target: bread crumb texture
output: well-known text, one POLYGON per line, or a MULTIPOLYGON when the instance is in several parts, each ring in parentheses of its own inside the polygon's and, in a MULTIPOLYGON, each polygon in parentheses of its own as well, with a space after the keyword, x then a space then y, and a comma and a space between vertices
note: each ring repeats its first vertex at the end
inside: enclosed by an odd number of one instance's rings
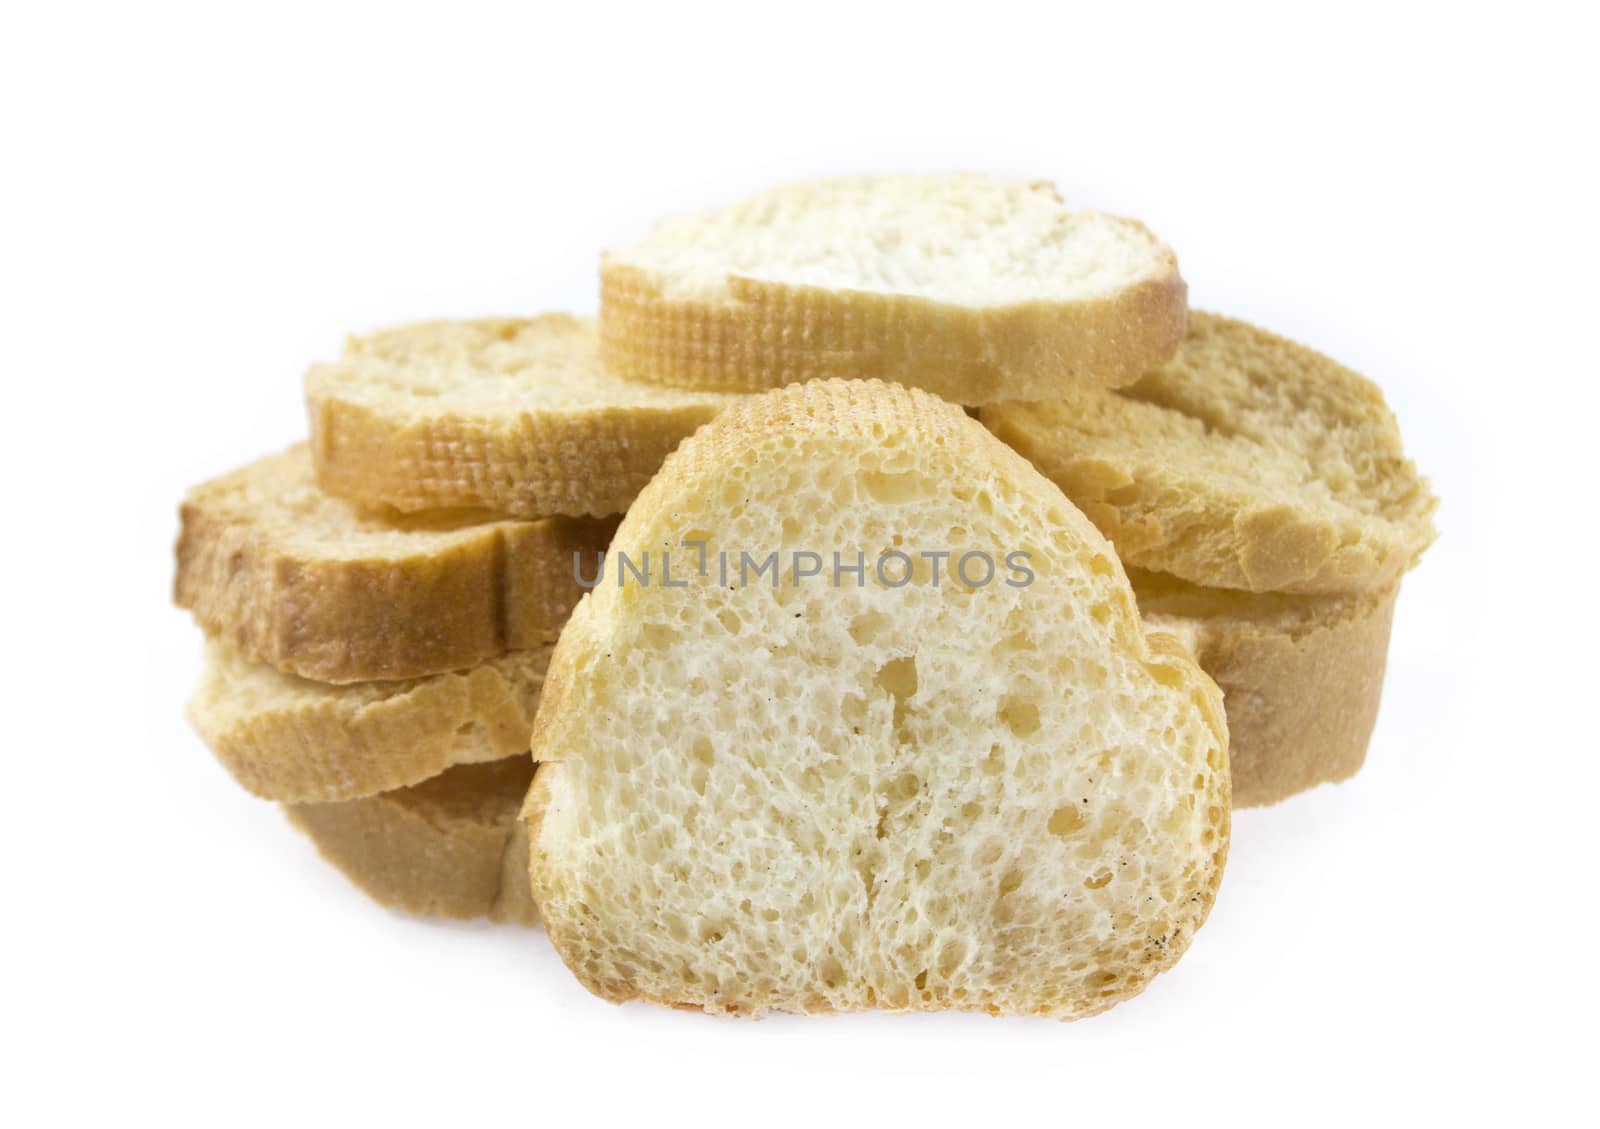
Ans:
POLYGON ((932 562, 919 556, 912 582, 732 584, 685 569, 689 588, 607 583, 586 596, 556 649, 532 740, 541 767, 527 802, 532 886, 556 949, 588 987, 611 1000, 642 998, 721 1013, 949 1008, 1081 1018, 1132 996, 1180 957, 1209 911, 1222 872, 1230 829, 1226 732, 1218 690, 1170 635, 1143 633, 1130 585, 1109 544, 1052 485, 954 405, 878 381, 804 384, 734 406, 683 445, 627 515, 612 548, 635 556, 702 540, 708 552, 942 550, 1028 553, 1033 584, 931 582, 932 562))
POLYGON ((666 220, 640 241, 605 254, 600 275, 603 355, 619 374, 641 382, 730 391, 754 391, 809 379, 883 377, 930 390, 958 403, 976 404, 1042 397, 1077 384, 1123 385, 1171 354, 1183 330, 1186 293, 1173 253, 1140 224, 1092 211, 1067 209, 1050 183, 964 174, 847 177, 805 182, 763 191, 728 207, 666 220))
POLYGON ((622 513, 677 443, 727 404, 728 396, 630 383, 610 374, 601 364, 595 320, 549 313, 539 317, 422 322, 350 339, 339 362, 313 366, 305 382, 318 481, 329 492, 367 504, 383 504, 407 511, 473 506, 518 517, 622 513))
POLYGON ((1387 588, 1416 562, 1435 536, 1432 517, 1437 501, 1404 451, 1398 426, 1376 385, 1315 351, 1236 320, 1195 312, 1178 355, 1125 390, 1078 389, 1057 400, 984 409, 982 421, 1056 483, 1112 539, 1124 563, 1173 575, 1199 585, 1260 592, 1331 593, 1387 588))

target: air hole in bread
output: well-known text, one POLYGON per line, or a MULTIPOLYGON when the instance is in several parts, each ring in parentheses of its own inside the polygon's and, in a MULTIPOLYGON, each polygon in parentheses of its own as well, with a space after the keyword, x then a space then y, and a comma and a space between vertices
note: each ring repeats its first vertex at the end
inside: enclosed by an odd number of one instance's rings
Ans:
POLYGON ((1038 705, 1031 701, 1008 696, 1002 701, 999 711, 999 718, 1015 738, 1026 738, 1037 732, 1041 726, 1041 719, 1038 705))
POLYGON ((1051 815, 1046 828, 1051 834, 1064 838, 1071 835, 1082 827, 1084 822, 1082 814, 1076 807, 1068 805, 1057 808, 1051 815))
MULTIPOLYGON (((638 586, 594 590, 564 638, 566 706, 541 718, 539 741, 548 745, 550 799, 539 822, 534 888, 563 958, 596 990, 731 1011, 852 1009, 875 1004, 1088 1014, 1110 1002, 1087 983, 1090 972, 1115 970, 1119 995, 1132 995, 1177 953, 1145 958, 1145 939, 1198 921, 1220 865, 1216 841, 1226 830, 1225 779, 1205 763, 1221 732, 1192 700, 1203 677, 1176 652, 1155 657, 1143 642, 1127 583, 1104 538, 982 432, 948 436, 943 455, 913 436, 889 452, 865 432, 894 415, 852 411, 843 416, 848 435, 813 435, 787 415, 780 427, 796 444, 767 444, 750 420, 701 452, 682 447, 626 521, 616 552, 675 543, 682 528, 707 531, 715 544, 763 553, 798 530, 820 550, 940 549, 1033 550, 1038 582, 1025 591, 998 584, 960 596, 943 561, 940 585, 723 584, 694 575, 688 592, 638 586), (858 504, 835 511, 827 467, 854 476, 858 504), (669 911, 689 922, 689 944, 663 937, 651 919, 669 911), (676 633, 670 654, 644 645, 654 624, 676 633), (571 913, 576 900, 605 907, 592 925, 571 913), (720 941, 700 943, 696 922, 715 922, 720 941), (742 510, 724 509, 723 492, 736 481, 742 510), (1059 508, 1068 528, 1050 529, 1043 514, 1059 508), (1152 676, 1159 665, 1182 672, 1171 685, 1152 676), (972 503, 953 503, 951 487, 972 491, 972 503), (961 450, 983 445, 994 466, 961 450), (662 972, 638 971, 646 955, 662 972)), ((804 403, 808 385, 780 398, 804 403)))
POLYGON ((865 472, 857 476, 856 480, 860 488, 874 501, 889 504, 903 504, 920 497, 925 491, 924 485, 916 474, 909 473, 865 472))
POLYGON ((886 662, 879 670, 875 680, 878 686, 902 702, 916 693, 918 685, 916 662, 914 656, 908 656, 886 662))
POLYGON ((852 639, 859 645, 868 645, 878 642, 890 626, 892 622, 886 614, 876 611, 868 611, 855 616, 851 621, 849 631, 852 639))

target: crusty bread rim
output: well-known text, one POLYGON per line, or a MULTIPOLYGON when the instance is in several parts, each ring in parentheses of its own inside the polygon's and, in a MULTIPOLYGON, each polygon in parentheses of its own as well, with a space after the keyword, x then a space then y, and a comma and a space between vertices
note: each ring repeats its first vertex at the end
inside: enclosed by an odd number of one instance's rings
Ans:
POLYGON ((390 412, 347 393, 322 374, 338 366, 317 365, 305 377, 306 401, 318 484, 327 492, 370 505, 387 505, 403 511, 479 507, 512 517, 537 518, 559 515, 602 517, 623 512, 675 446, 719 409, 714 402, 614 404, 520 411, 451 411, 439 417, 390 412))
POLYGON ((1078 383, 1124 386, 1173 354, 1184 334, 1187 289, 1168 250, 1166 275, 1142 280, 1104 298, 1066 304, 1041 301, 979 309, 907 295, 789 285, 730 275, 730 302, 668 299, 646 270, 603 258, 601 274, 601 348, 606 365, 625 378, 677 387, 729 392, 762 391, 809 379, 879 379, 922 388, 958 404, 973 405, 1048 398, 1078 383))
POLYGON ((241 786, 258 797, 291 804, 347 802, 421 783, 456 765, 493 761, 525 753, 543 670, 552 646, 514 653, 470 669, 399 682, 344 685, 318 684, 280 673, 275 676, 294 686, 291 700, 243 706, 213 701, 219 690, 225 694, 233 663, 249 662, 215 639, 208 644, 207 669, 189 704, 188 719, 217 758, 241 786))
POLYGON ((499 520, 461 528, 461 538, 449 547, 386 557, 344 558, 282 545, 268 532, 216 512, 193 494, 181 505, 173 600, 190 611, 208 635, 223 638, 248 657, 301 677, 332 683, 419 678, 473 667, 510 651, 533 648, 556 639, 581 591, 573 576, 572 552, 604 548, 614 524, 608 519, 499 520))
MULTIPOLYGON (((1137 445, 1121 459, 1096 449, 1096 437, 1113 434, 1107 430, 1075 431, 1075 413, 1094 415, 1096 403, 1129 407, 1147 399, 1145 386, 1062 399, 1057 405, 1000 404, 979 413, 984 424, 1034 462, 1116 543, 1126 563, 1176 575, 1194 584, 1262 593, 1333 594, 1389 587, 1414 565, 1435 537, 1431 519, 1437 503, 1424 479, 1400 449, 1399 429, 1377 385, 1310 347, 1236 318, 1192 310, 1188 337, 1202 351, 1211 341, 1246 342, 1253 348, 1271 347, 1294 356, 1290 366, 1315 372, 1285 385, 1325 383, 1363 401, 1362 435, 1391 462, 1381 480, 1404 492, 1392 499, 1372 481, 1358 481, 1358 491, 1365 499, 1378 495, 1389 509, 1359 514, 1342 502, 1335 516, 1312 511, 1306 497, 1330 482, 1324 475, 1350 471, 1301 470, 1300 492, 1287 502, 1265 492, 1257 480, 1174 456, 1165 443, 1137 445)), ((1210 436, 1220 432, 1219 451, 1234 435, 1224 412, 1201 414, 1157 400, 1157 411, 1184 416, 1203 427, 1210 459, 1210 436)), ((1118 419, 1117 436, 1134 437, 1139 424, 1118 419)), ((1340 421, 1317 418, 1318 426, 1335 432, 1340 421)), ((1180 345, 1177 364, 1184 365, 1186 348, 1180 345)))
POLYGON ((1222 594, 1227 605, 1207 614, 1198 606, 1183 608, 1157 598, 1143 607, 1148 625, 1177 635, 1222 690, 1230 737, 1230 770, 1234 808, 1270 805, 1319 785, 1347 780, 1362 768, 1379 712, 1393 612, 1399 589, 1398 582, 1382 589, 1340 597, 1222 594))
MULTIPOLYGON (((579 684, 583 669, 604 659, 608 648, 598 620, 612 600, 627 601, 634 589, 605 587, 586 594, 575 610, 552 655, 530 746, 539 768, 521 813, 530 830, 530 883, 535 901, 542 906, 557 883, 540 845, 551 787, 563 758, 561 729, 569 712, 582 712, 579 684)), ((612 543, 622 549, 651 542, 650 530, 673 513, 674 499, 691 490, 717 465, 771 437, 792 435, 799 418, 791 409, 795 398, 822 388, 786 389, 734 405, 673 453, 624 518, 612 543)), ((1122 647, 1142 652, 1148 666, 1159 666, 1186 683, 1216 739, 1213 750, 1220 810, 1210 868, 1191 899, 1191 919, 1174 931, 1192 937, 1210 915, 1225 867, 1231 825, 1227 727, 1221 692, 1177 639, 1163 632, 1145 632, 1130 586, 1123 573, 1122 597, 1107 626, 1122 647)), ((996 439, 957 408, 916 391, 878 381, 858 382, 830 381, 831 388, 860 390, 865 395, 909 395, 951 446, 969 453, 977 465, 995 464, 1000 475, 1082 521, 1085 530, 1099 540, 1100 534, 1028 461, 996 439)), ((544 927, 565 963, 593 993, 614 1002, 641 999, 670 1006, 698 1008, 681 1000, 652 996, 633 983, 597 982, 580 969, 571 954, 584 942, 564 919, 546 915, 544 927)), ((1135 994, 1177 961, 1186 945, 1170 944, 1146 967, 1147 977, 1126 982, 1127 993, 1085 1005, 1076 1018, 1096 1014, 1135 994)), ((872 438, 877 421, 854 414, 835 417, 840 433, 872 438)), ((941 1001, 937 1007, 991 1010, 980 1005, 941 1001)), ((1107 558, 1120 573, 1122 568, 1107 545, 1107 558)))
POLYGON ((403 423, 384 413, 330 393, 306 397, 318 483, 327 492, 369 505, 385 505, 409 512, 455 507, 482 508, 512 517, 535 518, 556 515, 603 517, 625 511, 670 451, 714 413, 689 406, 653 411, 644 419, 622 407, 574 415, 545 414, 515 421, 460 417, 434 427, 403 423), (417 468, 443 450, 483 450, 485 459, 522 456, 514 473, 490 485, 487 474, 474 481, 466 473, 447 483, 441 475, 419 475, 417 468), (528 452, 539 452, 543 466, 535 471, 526 461, 528 452))
POLYGON ((527 880, 527 834, 513 807, 506 821, 442 824, 429 819, 425 809, 412 798, 414 786, 342 803, 284 804, 283 809, 290 822, 311 839, 320 856, 381 906, 413 914, 467 920, 487 917, 493 922, 532 926, 539 922, 527 880))

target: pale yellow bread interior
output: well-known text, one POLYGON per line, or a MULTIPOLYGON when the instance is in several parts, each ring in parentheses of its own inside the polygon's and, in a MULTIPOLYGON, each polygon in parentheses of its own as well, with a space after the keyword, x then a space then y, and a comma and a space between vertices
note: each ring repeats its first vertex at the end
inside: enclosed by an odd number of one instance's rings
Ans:
POLYGON ((1437 501, 1404 451, 1398 426, 1376 385, 1317 352, 1234 319, 1194 312, 1178 355, 1125 390, 1079 389, 1053 401, 986 408, 980 418, 1062 488, 1113 541, 1124 563, 1173 575, 1198 585, 1262 592, 1337 593, 1387 587, 1412 566, 1435 537, 1432 515, 1437 501))
POLYGON ((1218 690, 1170 636, 1144 633, 1129 584, 1108 543, 1053 486, 958 408, 921 393, 875 382, 820 382, 797 386, 732 407, 678 450, 629 512, 611 548, 632 557, 678 548, 674 569, 688 587, 603 583, 581 602, 553 657, 532 745, 541 767, 528 801, 533 891, 558 952, 588 987, 609 999, 643 998, 726 1013, 957 1008, 1078 1018, 1134 995, 1185 950, 1212 904, 1227 848, 1229 807, 1225 725, 1218 690), (700 577, 689 542, 738 553, 945 548, 1029 554, 1034 583, 932 582, 924 559, 913 583, 723 583, 714 564, 700 577))
POLYGON ((667 386, 750 392, 810 379, 875 377, 923 388, 963 405, 1041 398, 1080 384, 1117 386, 1170 356, 1183 332, 1186 290, 1171 251, 1138 222, 1066 206, 1049 182, 957 174, 835 177, 780 186, 715 209, 665 220, 642 239, 604 254, 601 271, 602 352, 612 370, 629 379, 667 386))
POLYGON ((550 313, 537 317, 431 321, 401 326, 350 339, 340 360, 312 367, 304 384, 319 482, 327 490, 363 503, 388 505, 407 511, 472 507, 533 519, 558 514, 603 516, 624 511, 677 443, 728 403, 727 395, 664 388, 620 379, 601 365, 595 319, 550 313))

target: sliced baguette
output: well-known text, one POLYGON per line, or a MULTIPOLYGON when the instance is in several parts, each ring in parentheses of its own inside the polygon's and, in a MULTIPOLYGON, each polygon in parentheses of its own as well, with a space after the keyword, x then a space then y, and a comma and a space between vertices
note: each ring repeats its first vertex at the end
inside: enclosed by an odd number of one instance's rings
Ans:
POLYGON ((469 668, 513 651, 554 641, 582 590, 574 576, 573 553, 603 549, 616 522, 610 519, 476 520, 475 514, 380 517, 323 493, 314 483, 309 452, 302 444, 194 488, 182 505, 174 599, 211 635, 224 640, 249 659, 323 683, 410 679, 469 668))
POLYGON ((1197 587, 1173 577, 1131 569, 1129 574, 1147 626, 1178 636, 1222 690, 1227 717, 1233 803, 1236 808, 1272 804, 1317 785, 1347 779, 1361 768, 1378 713, 1398 584, 1348 596, 1299 596, 1247 593, 1197 587))
POLYGON ((1079 384, 1123 385, 1171 355, 1183 332, 1187 293, 1172 252, 1140 224, 1090 211, 1069 212, 1050 183, 955 174, 928 176, 867 176, 811 181, 761 192, 727 208, 667 220, 641 241, 605 254, 601 272, 601 335, 607 364, 628 379, 689 388, 753 392, 814 378, 881 378, 927 389, 960 404, 1051 397, 1079 384))
POLYGON ((527 886, 527 833, 517 816, 534 770, 530 757, 518 756, 489 763, 459 766, 420 784, 349 802, 285 805, 289 820, 312 839, 321 855, 374 900, 387 907, 417 914, 463 919, 486 917, 499 922, 534 925, 538 917, 527 886))
POLYGON ((1177 576, 1196 584, 1260 592, 1332 593, 1386 588, 1414 564, 1435 536, 1432 517, 1437 502, 1404 452, 1397 424, 1375 385, 1319 353, 1231 318, 1195 312, 1179 355, 1126 390, 1083 389, 1051 402, 1001 405, 981 412, 982 421, 1059 485, 1113 541, 1124 563, 1177 576))
POLYGON ((335 684, 313 682, 244 658, 231 644, 215 640, 208 642, 206 667, 189 705, 189 719, 225 767, 244 788, 261 798, 290 803, 347 801, 417 784, 455 765, 493 761, 525 753, 551 646, 515 651, 471 669, 406 681, 335 684))
POLYGON ((543 317, 424 322, 350 339, 339 362, 312 367, 305 384, 318 481, 325 490, 363 503, 389 505, 404 511, 478 506, 510 516, 603 515, 623 512, 679 441, 713 416, 729 399, 724 395, 650 387, 621 380, 601 367, 595 321, 554 313, 543 317))
POLYGON ((805 383, 731 408, 680 447, 626 516, 612 549, 633 559, 687 542, 706 542, 705 576, 693 551, 655 563, 656 584, 604 582, 580 603, 553 656, 532 744, 541 766, 528 800, 533 894, 559 953, 589 989, 613 1001, 640 998, 723 1013, 954 1008, 1079 1018, 1133 995, 1182 954, 1210 909, 1227 849, 1229 817, 1226 735, 1219 692, 1170 635, 1144 635, 1130 586, 1108 543, 1053 486, 952 404, 881 382, 805 383), (1030 554, 1031 585, 1016 571, 935 585, 925 558, 911 584, 796 582, 780 559, 780 584, 723 582, 717 553, 866 552, 896 547, 1030 554))

